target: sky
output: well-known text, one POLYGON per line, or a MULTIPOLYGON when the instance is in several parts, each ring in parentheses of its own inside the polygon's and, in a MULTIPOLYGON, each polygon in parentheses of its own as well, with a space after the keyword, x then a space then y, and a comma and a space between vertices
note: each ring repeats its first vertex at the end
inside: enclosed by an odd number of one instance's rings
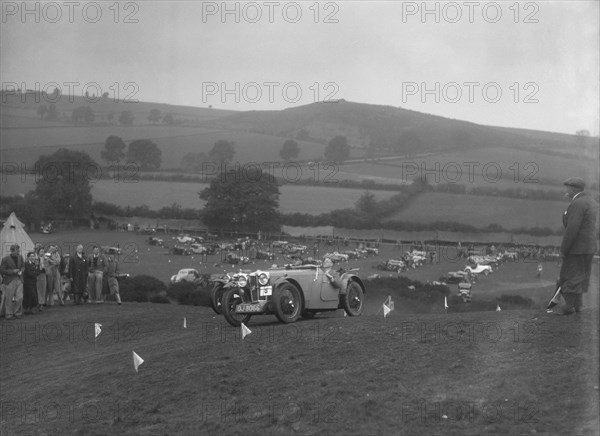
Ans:
POLYGON ((481 124, 570 133, 585 129, 597 137, 599 128, 600 11, 598 1, 516 2, 406 2, 398 1, 278 2, 182 2, 168 1, 122 2, 3 2, 0 35, 0 74, 3 88, 20 87, 52 91, 57 83, 63 94, 90 95, 108 92, 111 98, 238 110, 277 110, 325 100, 343 99, 355 102, 394 106, 481 124))

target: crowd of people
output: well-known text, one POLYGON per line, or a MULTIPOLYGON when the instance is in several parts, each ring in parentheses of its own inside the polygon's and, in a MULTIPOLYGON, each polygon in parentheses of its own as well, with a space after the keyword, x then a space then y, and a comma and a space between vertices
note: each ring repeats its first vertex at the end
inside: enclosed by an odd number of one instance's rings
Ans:
POLYGON ((42 312, 56 303, 62 306, 68 301, 75 305, 104 303, 109 295, 114 296, 117 304, 121 304, 118 279, 119 263, 115 255, 111 253, 104 255, 98 246, 94 246, 91 254, 86 255, 81 244, 77 246, 74 254, 65 253, 62 257, 57 245, 52 245, 45 249, 39 244, 23 258, 18 243, 10 246, 10 254, 1 259, 0 270, 2 277, 0 311, 0 316, 5 316, 7 320, 22 318, 22 315, 29 315, 42 312))

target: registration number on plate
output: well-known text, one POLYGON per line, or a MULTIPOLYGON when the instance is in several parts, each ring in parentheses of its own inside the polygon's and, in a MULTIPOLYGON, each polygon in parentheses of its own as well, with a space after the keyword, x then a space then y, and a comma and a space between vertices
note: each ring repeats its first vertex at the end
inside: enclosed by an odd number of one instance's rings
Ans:
POLYGON ((261 312, 263 308, 259 305, 247 304, 240 304, 236 306, 236 312, 240 313, 257 312, 261 312))

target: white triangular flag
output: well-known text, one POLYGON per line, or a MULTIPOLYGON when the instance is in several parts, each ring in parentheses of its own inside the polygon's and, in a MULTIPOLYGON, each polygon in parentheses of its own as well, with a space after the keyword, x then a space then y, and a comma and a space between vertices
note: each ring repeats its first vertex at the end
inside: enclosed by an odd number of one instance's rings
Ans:
POLYGON ((383 304, 383 310, 384 318, 388 316, 387 315, 391 312, 391 309, 385 304, 383 304))
POLYGON ((135 353, 135 351, 132 351, 133 355, 134 368, 137 374, 138 371, 138 368, 144 361, 140 356, 135 353))
POLYGON ((446 309, 448 308, 447 297, 445 297, 445 304, 444 302, 445 306, 445 310, 446 309))
POLYGON ((95 323, 95 338, 96 340, 101 333, 101 329, 102 325, 98 323, 95 323))
POLYGON ((241 328, 242 340, 249 334, 253 332, 243 323, 241 323, 241 328))
POLYGON ((498 303, 497 306, 496 311, 501 311, 501 309, 498 303))
POLYGON ((186 329, 187 327, 186 319, 184 316, 183 324, 183 328, 186 329))
POLYGON ((344 317, 347 317, 347 314, 345 310, 344 313, 344 317))

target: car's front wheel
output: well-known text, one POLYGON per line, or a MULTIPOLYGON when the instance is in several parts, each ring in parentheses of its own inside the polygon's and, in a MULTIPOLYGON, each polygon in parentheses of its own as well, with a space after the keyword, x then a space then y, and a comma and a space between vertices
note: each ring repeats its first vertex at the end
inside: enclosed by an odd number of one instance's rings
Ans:
POLYGON ((236 307, 244 301, 241 292, 236 288, 230 288, 224 292, 221 302, 222 302, 221 309, 226 320, 234 327, 239 327, 242 323, 247 324, 251 317, 249 314, 236 314, 236 307))
POLYGON ((283 323, 291 323, 297 321, 302 312, 302 301, 300 293, 297 287, 290 283, 284 283, 275 289, 273 293, 273 304, 276 317, 283 323))
POLYGON ((222 298, 225 292, 225 288, 224 288, 222 283, 217 283, 212 287, 210 294, 211 306, 215 313, 219 315, 223 314, 222 307, 222 298))
POLYGON ((342 301, 342 305, 344 309, 349 316, 360 316, 364 310, 364 293, 360 284, 355 281, 349 281, 346 291, 346 294, 341 296, 342 301))

